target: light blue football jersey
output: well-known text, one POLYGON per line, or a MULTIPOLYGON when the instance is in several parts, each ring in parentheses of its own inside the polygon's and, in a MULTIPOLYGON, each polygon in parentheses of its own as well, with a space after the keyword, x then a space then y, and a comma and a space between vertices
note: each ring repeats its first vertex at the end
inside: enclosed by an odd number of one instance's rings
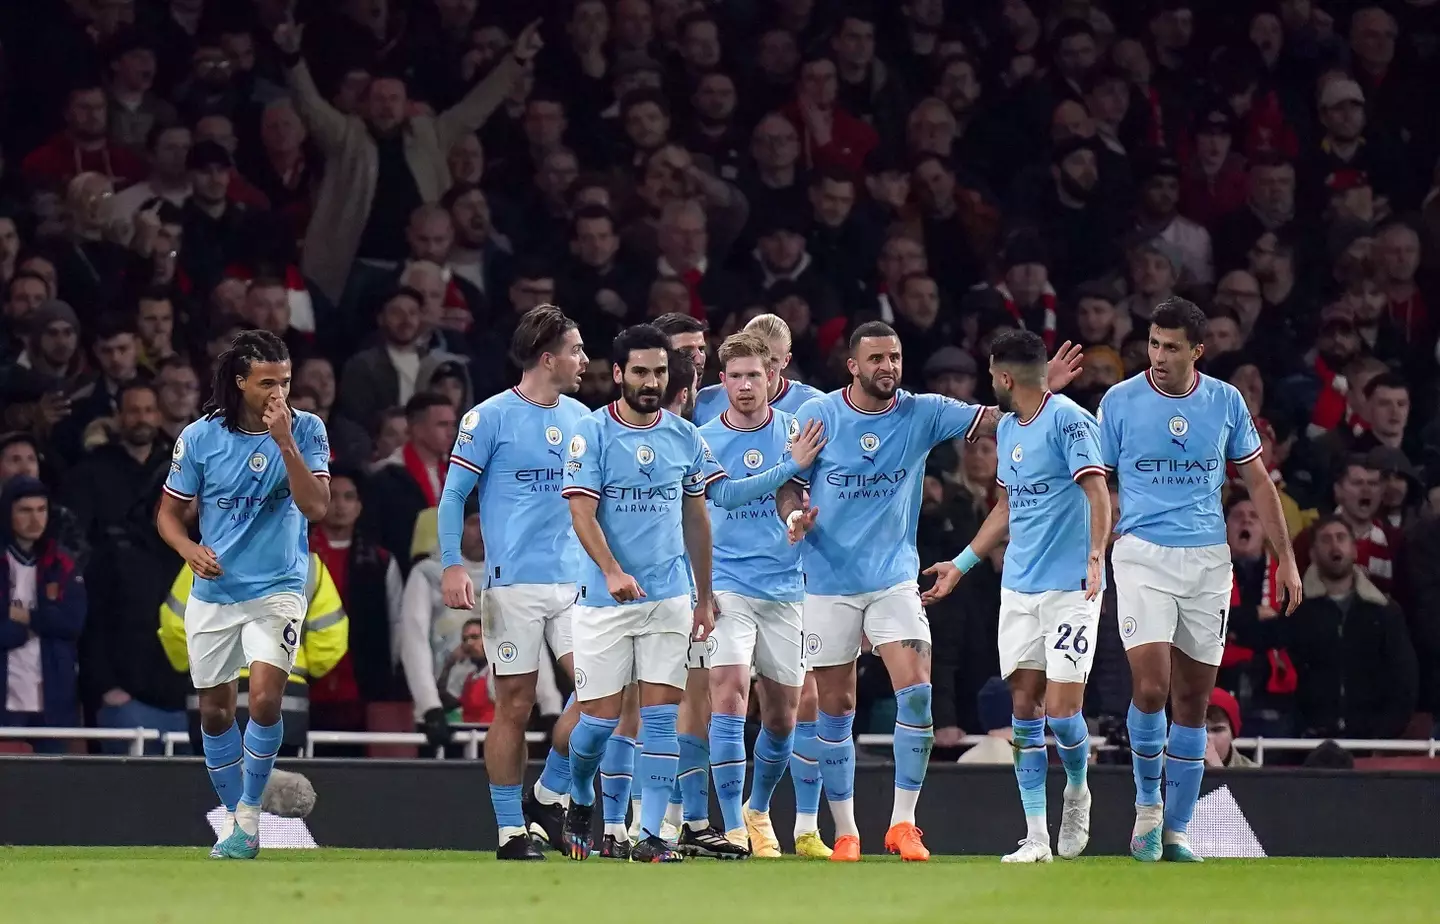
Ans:
POLYGON ((1023 423, 1015 413, 1004 414, 997 427, 998 482, 1006 491, 1009 508, 1009 537, 1002 576, 1002 587, 1022 593, 1085 590, 1090 540, 1088 499, 1077 481, 1086 474, 1105 476, 1097 422, 1089 413, 1068 398, 1047 393, 1033 418, 1023 423))
MULTIPOLYGON (((728 397, 722 384, 715 384, 701 389, 698 394, 692 418, 697 425, 703 425, 719 417, 721 413, 729 407, 728 397)), ((794 414, 803 403, 812 398, 822 396, 823 392, 809 385, 782 377, 780 391, 768 404, 775 409, 794 414)))
POLYGON ((886 410, 872 413, 858 409, 849 400, 848 387, 805 402, 794 416, 802 427, 813 418, 822 421, 827 441, 815 463, 797 478, 808 484, 811 505, 820 511, 814 527, 802 542, 802 559, 807 592, 816 595, 854 595, 881 590, 918 577, 919 563, 915 539, 923 488, 924 464, 931 449, 943 440, 973 436, 981 421, 984 408, 934 394, 915 394, 899 389, 886 410))
MULTIPOLYGON (((188 425, 176 441, 164 491, 185 502, 198 498, 201 544, 212 548, 224 573, 216 579, 195 578, 191 596, 200 601, 221 604, 240 603, 283 592, 304 593, 309 569, 308 522, 294 502, 281 451, 269 432, 228 431, 218 411, 188 425)), ((296 443, 310 471, 329 477, 330 450, 324 423, 312 413, 293 409, 292 427, 296 443)))
POLYGON ((478 482, 481 527, 486 549, 487 586, 566 583, 575 581, 581 552, 575 539, 567 501, 562 496, 566 443, 590 409, 565 394, 554 405, 539 405, 512 388, 489 398, 463 415, 451 457, 439 513, 442 561, 445 566, 462 564, 459 541, 465 499, 478 482))
POLYGON ((1190 393, 1172 397, 1153 386, 1148 369, 1109 389, 1099 408, 1102 454, 1105 465, 1118 473, 1121 517, 1116 530, 1165 547, 1200 547, 1226 543, 1226 531, 1220 496, 1226 477, 1226 462, 1245 463, 1261 455, 1260 439, 1241 394, 1232 385, 1197 372, 1190 393))
MULTIPOLYGON (((708 451, 694 424, 664 410, 651 425, 642 429, 623 422, 614 402, 580 419, 568 443, 562 497, 585 495, 597 500, 597 518, 611 551, 622 569, 636 580, 649 602, 692 593, 682 526, 682 496, 703 496, 706 488, 706 458, 708 451)), ((603 573, 590 557, 582 553, 578 575, 579 605, 603 608, 618 605, 607 591, 603 573)))
MULTIPOLYGON (((734 509, 725 509, 714 497, 713 486, 710 514, 713 543, 713 579, 715 591, 727 591, 758 599, 795 602, 804 599, 799 547, 788 542, 786 527, 776 513, 773 490, 734 509)), ((724 413, 699 428, 719 467, 733 476, 754 476, 789 461, 790 442, 800 427, 793 415, 771 408, 766 423, 754 429, 742 429, 731 425, 724 413)))

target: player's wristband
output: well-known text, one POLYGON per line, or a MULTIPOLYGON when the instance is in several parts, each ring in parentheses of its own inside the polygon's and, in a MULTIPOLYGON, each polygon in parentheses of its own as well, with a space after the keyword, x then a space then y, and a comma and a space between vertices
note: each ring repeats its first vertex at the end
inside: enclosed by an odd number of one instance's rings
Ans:
POLYGON ((971 546, 967 546, 952 562, 959 570, 962 574, 966 573, 979 563, 980 559, 974 552, 971 546))
POLYGON ((794 529, 796 522, 805 514, 800 510, 794 510, 788 516, 786 520, 787 528, 794 529))

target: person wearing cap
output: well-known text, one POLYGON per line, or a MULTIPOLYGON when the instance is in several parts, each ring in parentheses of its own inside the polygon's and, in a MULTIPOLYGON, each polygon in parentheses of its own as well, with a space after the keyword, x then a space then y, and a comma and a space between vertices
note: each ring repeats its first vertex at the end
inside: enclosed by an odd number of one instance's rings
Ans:
POLYGON ((1011 713, 1012 705, 1011 693, 1004 678, 992 677, 977 692, 977 712, 984 736, 983 740, 969 748, 958 757, 958 763, 980 765, 1012 765, 1015 759, 1011 713))
POLYGON ((1207 766, 1218 768, 1248 768, 1258 765, 1233 747, 1233 740, 1240 735, 1241 727, 1240 707, 1234 696, 1227 691, 1217 687, 1212 692, 1206 714, 1207 744, 1205 759, 1207 766))
POLYGON ((751 289, 763 293, 779 281, 789 281, 806 290, 808 300, 819 321, 834 316, 838 311, 838 299, 834 290, 807 250, 807 233, 810 226, 803 213, 778 210, 761 216, 756 223, 757 242, 748 279, 751 289))
POLYGON ((977 363, 969 353, 956 346, 946 345, 932 353, 923 365, 924 391, 943 395, 959 401, 974 403, 977 380, 977 363))
POLYGON ((126 29, 113 37, 106 52, 109 79, 108 86, 109 108, 108 120, 110 137, 118 143, 134 149, 148 148, 148 140, 156 127, 174 125, 179 120, 176 108, 168 101, 153 92, 157 68, 155 45, 140 30, 126 29))
POLYGON ((1334 170, 1325 176, 1323 182, 1326 199, 1323 213, 1326 220, 1333 223, 1344 223, 1366 231, 1365 237, 1381 214, 1380 208, 1384 203, 1377 203, 1370 178, 1363 170, 1348 167, 1334 170))
POLYGON ((1146 235, 1144 230, 1131 235, 1127 249, 1128 271, 1131 293, 1117 308, 1132 318, 1137 327, 1148 322, 1157 304, 1174 295, 1181 267, 1181 255, 1171 244, 1158 235, 1146 235))
POLYGON ((1366 462, 1381 473, 1380 494, 1377 515, 1382 525, 1394 535, 1401 536, 1410 524, 1416 511, 1411 502, 1411 497, 1417 494, 1421 479, 1419 471, 1399 448, 1382 445, 1370 450, 1366 455, 1366 462))
POLYGON ((250 253, 255 243, 274 231, 269 222, 256 217, 242 205, 230 202, 228 194, 234 164, 231 153, 217 141, 199 141, 190 148, 186 161, 193 192, 182 208, 182 222, 184 245, 180 258, 181 267, 199 292, 209 292, 222 278, 226 266, 241 256, 250 253))
POLYGON ((1141 194, 1138 201, 1136 221, 1138 229, 1163 240, 1176 250, 1180 258, 1181 279, 1189 283, 1209 285, 1214 277, 1211 238, 1207 230, 1179 213, 1181 167, 1179 162, 1168 154, 1152 153, 1142 161, 1137 171, 1141 194))
POLYGON ((1243 207, 1247 198, 1249 183, 1244 158, 1233 149, 1234 117, 1228 105, 1220 100, 1198 110, 1191 128, 1193 146, 1182 151, 1181 161, 1184 166, 1180 191, 1180 212, 1203 227, 1214 227, 1219 220, 1243 207))
POLYGON ((1324 82, 1317 96, 1317 108, 1324 135, 1308 157, 1308 187, 1312 196, 1321 196, 1328 176, 1338 170, 1350 169, 1366 174, 1375 184, 1375 194, 1387 199, 1393 211, 1402 212, 1418 204, 1411 170, 1403 150, 1385 135, 1367 131, 1366 102, 1364 92, 1357 82, 1347 77, 1333 76, 1324 82))
POLYGON ((0 407, 4 415, 0 422, 4 429, 27 430, 47 439, 53 427, 70 414, 70 396, 89 385, 89 374, 78 341, 80 321, 68 303, 53 299, 44 303, 30 315, 24 350, 16 362, 0 372, 0 407))
POLYGON ((1020 228, 1010 233, 1003 242, 1000 261, 1003 277, 993 287, 1000 299, 1004 310, 1020 328, 1034 331, 1042 337, 1048 350, 1056 345, 1058 322, 1058 296, 1050 281, 1049 269, 1050 261, 1046 245, 1040 234, 1031 228, 1020 228))
MULTIPOLYGON (((0 598, 8 602, 7 617, 0 621, 0 650, 7 652, 0 675, 0 725, 70 727, 80 724, 77 677, 78 643, 85 621, 87 601, 81 570, 70 553, 56 542, 49 517, 49 490, 40 480, 19 475, 7 482, 0 494, 0 534, 7 566, 0 574, 0 598)), ((63 742, 35 743, 36 751, 64 752, 63 742)))

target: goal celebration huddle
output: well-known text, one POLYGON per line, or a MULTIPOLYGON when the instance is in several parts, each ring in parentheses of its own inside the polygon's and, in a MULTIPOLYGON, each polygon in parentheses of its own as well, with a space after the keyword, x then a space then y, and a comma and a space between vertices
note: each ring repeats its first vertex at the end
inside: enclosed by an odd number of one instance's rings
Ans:
MULTIPOLYGON (((997 335, 987 360, 998 408, 900 389, 904 359, 896 332, 880 321, 858 324, 848 339, 849 385, 827 394, 785 378, 791 334, 779 317, 762 314, 718 346, 719 385, 699 389, 707 357, 703 325, 675 314, 623 330, 609 351, 619 398, 593 412, 573 398, 589 359, 576 324, 551 305, 522 316, 510 344, 521 381, 463 414, 437 511, 444 604, 478 613, 494 676, 495 714, 483 744, 501 860, 543 860, 549 847, 575 860, 599 857, 647 862, 799 856, 845 862, 862 859, 854 802, 856 663, 866 646, 883 662, 895 695, 893 806, 883 848, 907 861, 927 861, 920 801, 933 742, 929 604, 953 592, 967 571, 1003 543, 998 658, 1012 697, 1014 765, 1024 822, 1010 864, 1079 857, 1088 845, 1091 811, 1129 811, 1128 806, 1091 806, 1088 733, 1081 707, 1097 639, 1110 536, 1118 625, 1133 677, 1128 723, 1136 788, 1131 853, 1138 861, 1198 861, 1186 836, 1204 771, 1205 712, 1224 646, 1232 577, 1219 492, 1232 466, 1248 488, 1279 564, 1276 580, 1292 610, 1302 591, 1277 492, 1260 458, 1260 441, 1243 399, 1232 386, 1197 372, 1205 316, 1193 303, 1172 297, 1155 308, 1149 334, 1149 368, 1109 391, 1094 416, 1059 393, 1078 375, 1083 358, 1068 342, 1051 358, 1040 335, 1014 329, 997 335), (915 547, 926 457, 939 443, 994 436, 1004 498, 954 560, 922 564, 915 547), (526 734, 542 660, 553 658, 574 684, 538 780, 526 787, 526 734), (475 493, 487 553, 482 587, 460 559, 469 498, 475 493), (1046 816, 1047 741, 1053 737, 1065 774, 1061 826, 1053 843, 1046 816), (784 849, 770 817, 770 800, 789 772, 797 811, 784 849), (761 728, 749 755, 743 732, 754 694, 761 728), (835 832, 828 846, 818 831, 822 792, 835 832), (722 817, 709 817, 712 785, 722 817)), ((228 816, 212 857, 253 858, 259 851, 258 805, 282 738, 279 696, 293 661, 307 561, 306 529, 328 506, 328 442, 320 419, 287 406, 291 364, 282 341, 247 331, 220 363, 208 412, 177 440, 157 522, 161 535, 195 570, 194 600, 185 614, 192 678, 200 696, 206 765, 228 816), (249 721, 243 735, 235 722, 236 678, 249 667, 249 721), (200 506, 198 543, 184 523, 191 502, 200 506)))

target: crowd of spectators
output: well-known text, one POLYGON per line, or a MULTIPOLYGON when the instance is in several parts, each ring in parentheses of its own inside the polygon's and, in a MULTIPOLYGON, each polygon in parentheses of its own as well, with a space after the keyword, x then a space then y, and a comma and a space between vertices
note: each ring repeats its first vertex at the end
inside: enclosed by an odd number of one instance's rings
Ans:
MULTIPOLYGON (((156 640, 158 612, 183 564, 155 535, 151 520, 172 442, 209 393, 213 360, 239 328, 280 334, 294 357, 293 403, 325 419, 335 454, 334 503, 311 543, 350 615, 344 656, 305 678, 312 728, 365 728, 385 702, 485 721, 485 653, 433 590, 434 512, 459 414, 517 379, 505 351, 518 316, 553 301, 579 322, 592 362, 579 397, 593 407, 611 398, 608 343, 624 326, 675 311, 705 322, 712 346, 759 312, 778 314, 793 332, 791 377, 828 389, 843 383, 846 334, 860 320, 885 319, 900 333, 906 388, 988 401, 987 346, 996 330, 1016 326, 1085 345, 1085 371, 1068 393, 1093 410, 1106 389, 1146 366, 1147 318, 1157 300, 1179 293, 1207 310, 1203 372, 1234 383, 1254 414, 1300 557, 1308 600, 1285 618, 1253 507, 1238 488, 1225 491, 1236 579, 1216 722, 1265 734, 1388 738, 1423 730, 1440 704, 1440 404, 1438 396, 1440 137, 1432 111, 1440 84, 1440 5, 1433 0, 875 0, 536 0, 70 0, 0 4, 0 461, 11 605, 0 625, 0 722, 70 726, 183 715, 188 685, 156 640)), ((932 612, 938 753, 987 728, 982 691, 996 672, 997 553, 932 612)), ((928 463, 918 541, 923 562, 950 559, 997 501, 995 444, 938 447, 928 463)), ((1086 710, 1097 722, 1124 713, 1130 690, 1110 594, 1086 710)), ((862 665, 862 712, 890 698, 881 665, 862 665)), ((483 536, 467 533, 467 561, 483 561, 483 536)))

